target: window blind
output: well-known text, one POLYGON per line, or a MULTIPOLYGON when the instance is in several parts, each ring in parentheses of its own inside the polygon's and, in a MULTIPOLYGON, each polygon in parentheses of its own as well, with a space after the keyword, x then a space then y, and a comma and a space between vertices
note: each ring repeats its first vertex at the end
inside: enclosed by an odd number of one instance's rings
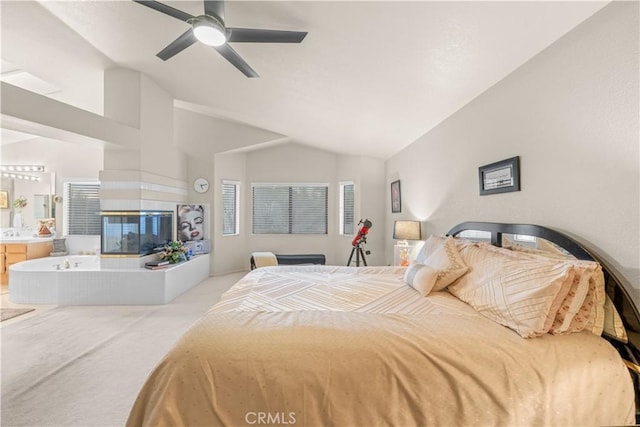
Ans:
POLYGON ((252 189, 252 213, 253 221, 252 230, 254 234, 328 234, 328 184, 253 184, 252 189))
POLYGON ((341 214, 342 230, 342 234, 347 235, 352 235, 354 232, 354 183, 349 183, 347 184, 342 184, 341 193, 342 197, 341 202, 341 206, 342 210, 341 214))
POLYGON ((238 214, 239 206, 239 183, 235 182, 223 181, 222 190, 223 188, 223 235, 235 235, 239 234, 239 218, 238 214))
POLYGON ((65 205, 65 234, 70 235, 100 235, 101 231, 100 214, 100 199, 99 194, 100 184, 96 182, 66 182, 64 199, 65 205))

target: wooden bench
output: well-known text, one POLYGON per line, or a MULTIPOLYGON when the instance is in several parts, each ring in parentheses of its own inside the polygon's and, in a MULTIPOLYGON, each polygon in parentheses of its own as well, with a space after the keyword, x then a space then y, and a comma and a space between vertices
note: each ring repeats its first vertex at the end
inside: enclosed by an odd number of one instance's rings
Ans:
MULTIPOLYGON (((321 254, 302 254, 280 255, 276 254, 275 256, 279 265, 290 265, 313 264, 317 264, 324 265, 326 262, 325 255, 321 254)), ((252 255, 250 261, 251 266, 251 270, 256 269, 256 264, 252 255)))

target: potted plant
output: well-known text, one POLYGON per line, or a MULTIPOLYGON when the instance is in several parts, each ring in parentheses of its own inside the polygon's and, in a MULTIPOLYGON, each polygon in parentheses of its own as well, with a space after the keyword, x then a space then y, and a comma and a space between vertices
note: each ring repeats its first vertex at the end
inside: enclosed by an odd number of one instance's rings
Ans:
POLYGON ((159 254, 159 259, 168 261, 171 263, 177 263, 189 260, 190 258, 190 249, 184 246, 181 241, 171 241, 165 245, 163 249, 159 254))

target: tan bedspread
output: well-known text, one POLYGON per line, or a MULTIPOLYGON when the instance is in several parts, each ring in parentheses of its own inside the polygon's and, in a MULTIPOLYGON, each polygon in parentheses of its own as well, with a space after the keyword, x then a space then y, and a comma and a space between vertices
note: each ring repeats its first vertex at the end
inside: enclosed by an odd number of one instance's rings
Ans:
POLYGON ((588 333, 526 339, 476 313, 472 308, 444 291, 425 298, 402 282, 403 268, 383 267, 364 268, 314 266, 306 267, 270 267, 254 270, 237 283, 210 311, 185 334, 154 371, 140 393, 128 420, 128 426, 299 425, 401 426, 416 425, 620 425, 634 422, 634 394, 630 376, 615 350, 605 340, 588 333))

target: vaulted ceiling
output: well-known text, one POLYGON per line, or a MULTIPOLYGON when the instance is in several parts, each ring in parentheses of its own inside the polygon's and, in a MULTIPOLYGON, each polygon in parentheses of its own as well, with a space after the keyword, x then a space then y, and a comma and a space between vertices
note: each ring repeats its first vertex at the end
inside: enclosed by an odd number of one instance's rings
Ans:
MULTIPOLYGON (((301 44, 234 43, 233 47, 261 77, 247 79, 210 47, 197 43, 165 62, 154 55, 189 28, 188 24, 128 0, 102 1, 1 1, 3 77, 21 70, 51 85, 49 96, 100 114, 102 107, 102 70, 115 66, 143 71, 175 97, 177 106, 220 118, 249 125, 287 136, 289 140, 337 152, 388 158, 424 134, 604 6, 608 2, 574 1, 489 2, 419 1, 228 1, 225 6, 226 26, 309 31, 301 44)), ((171 6, 196 16, 203 13, 202 1, 166 1, 171 6)))

